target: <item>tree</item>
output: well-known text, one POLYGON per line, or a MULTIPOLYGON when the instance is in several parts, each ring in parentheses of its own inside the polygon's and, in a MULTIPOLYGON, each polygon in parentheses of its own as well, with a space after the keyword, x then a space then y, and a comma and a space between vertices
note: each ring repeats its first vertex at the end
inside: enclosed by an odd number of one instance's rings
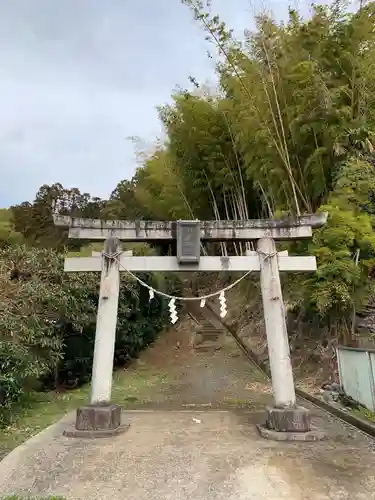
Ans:
MULTIPOLYGON (((82 217, 99 218, 106 203, 98 198, 93 198, 87 193, 81 193, 77 188, 67 189, 60 184, 56 183, 50 186, 44 185, 40 187, 33 202, 24 202, 11 208, 12 217, 11 222, 15 231, 22 234, 27 244, 40 247, 48 248, 61 249, 68 245, 68 230, 54 225, 53 218, 53 214, 69 215, 73 217, 82 217)), ((69 242, 69 245, 79 249, 82 243, 76 241, 74 242, 69 242)))
POLYGON ((197 0, 184 0, 217 48, 220 57, 217 69, 221 86, 217 93, 204 92, 196 80, 191 80, 195 88, 193 92, 185 90, 175 93, 172 104, 160 108, 160 116, 167 135, 166 141, 137 173, 136 194, 152 211, 169 217, 186 212, 187 216, 201 219, 224 218, 274 217, 283 214, 299 214, 324 210, 329 211, 329 221, 326 227, 318 231, 311 246, 302 241, 288 246, 303 253, 309 251, 318 256, 319 270, 313 280, 298 279, 304 291, 295 301, 301 313, 320 318, 328 330, 350 342, 347 332, 352 310, 364 304, 372 291, 372 285, 367 278, 369 267, 375 258, 373 242, 374 187, 373 183, 374 171, 375 89, 372 75, 375 66, 375 48, 374 29, 375 3, 370 3, 353 13, 348 13, 339 0, 328 6, 315 5, 311 17, 305 21, 294 11, 290 11, 288 22, 279 24, 267 15, 258 16, 255 32, 246 32, 245 44, 239 44, 219 17, 206 12, 203 3, 197 0), (170 182, 163 184, 169 173, 170 182))
POLYGON ((109 199, 105 206, 103 213, 104 217, 110 219, 138 220, 143 218, 143 216, 147 208, 140 205, 139 204, 135 194, 136 184, 135 178, 129 180, 124 180, 119 183, 111 194, 109 199))
POLYGON ((18 243, 22 243, 23 239, 21 234, 16 232, 12 229, 11 222, 11 211, 8 209, 0 209, 0 249, 4 248, 11 245, 18 243))
MULTIPOLYGON (((182 92, 174 96, 174 104, 160 109, 160 116, 168 134, 168 151, 180 184, 180 188, 184 195, 191 213, 196 217, 201 219, 222 218, 248 218, 249 210, 256 210, 253 204, 256 196, 248 197, 249 203, 245 200, 244 171, 242 157, 237 152, 235 146, 232 127, 228 114, 226 103, 219 99, 208 96, 197 96, 186 92, 182 92)), ((252 192, 251 185, 246 185, 248 191, 252 192)))

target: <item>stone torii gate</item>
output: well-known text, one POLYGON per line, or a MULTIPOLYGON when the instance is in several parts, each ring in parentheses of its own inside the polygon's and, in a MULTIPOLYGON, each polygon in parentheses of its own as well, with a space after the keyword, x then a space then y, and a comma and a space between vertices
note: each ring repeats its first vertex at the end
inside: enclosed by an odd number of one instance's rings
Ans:
POLYGON ((101 283, 97 317, 90 405, 77 409, 75 429, 64 432, 67 436, 91 437, 113 435, 125 430, 128 426, 121 426, 121 408, 111 403, 111 395, 118 302, 121 270, 149 272, 158 271, 260 271, 261 288, 274 399, 274 406, 267 409, 266 423, 257 427, 263 437, 280 440, 315 440, 321 438, 320 434, 312 430, 310 416, 307 409, 297 406, 279 272, 316 271, 316 259, 311 256, 290 256, 285 252, 276 252, 275 240, 305 239, 312 237, 312 229, 322 227, 327 222, 327 213, 278 220, 268 219, 237 221, 180 221, 170 222, 105 220, 72 218, 68 216, 54 215, 54 225, 69 227, 69 238, 92 240, 105 240, 103 253, 93 252, 92 257, 73 257, 65 259, 65 272, 101 272, 101 283), (251 241, 257 240, 257 251, 247 251, 246 256, 235 256, 225 257, 200 255, 201 241, 251 241), (129 252, 121 252, 120 241, 135 242, 177 242, 177 256, 134 256, 129 252))

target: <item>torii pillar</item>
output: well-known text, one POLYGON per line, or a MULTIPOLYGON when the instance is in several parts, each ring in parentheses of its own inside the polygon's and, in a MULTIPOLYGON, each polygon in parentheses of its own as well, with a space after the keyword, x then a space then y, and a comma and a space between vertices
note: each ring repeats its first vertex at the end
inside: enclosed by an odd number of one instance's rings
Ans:
POLYGON ((257 426, 262 437, 280 441, 318 441, 325 437, 323 433, 313 428, 311 422, 311 415, 308 409, 297 405, 287 329, 286 318, 279 273, 279 259, 276 249, 275 241, 270 238, 263 238, 258 241, 257 249, 260 263, 260 277, 263 307, 267 339, 269 359, 274 400, 274 406, 266 408, 266 420, 265 424, 257 426))
POLYGON ((115 344, 120 283, 120 274, 119 261, 121 252, 120 241, 110 235, 105 241, 102 253, 91 258, 101 261, 101 277, 97 316, 93 363, 91 393, 90 404, 82 407, 77 408, 75 426, 64 430, 65 437, 92 438, 113 436, 125 432, 130 426, 121 424, 121 407, 111 402, 112 381, 115 344))

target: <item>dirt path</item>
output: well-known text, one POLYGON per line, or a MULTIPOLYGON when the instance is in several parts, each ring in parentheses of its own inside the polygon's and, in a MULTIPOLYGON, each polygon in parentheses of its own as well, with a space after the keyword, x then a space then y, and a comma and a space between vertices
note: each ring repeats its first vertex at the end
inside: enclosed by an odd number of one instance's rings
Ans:
POLYGON ((139 362, 129 370, 162 371, 164 383, 157 387, 140 401, 126 406, 129 408, 182 409, 192 405, 203 405, 207 407, 222 409, 234 407, 246 407, 252 410, 261 410, 271 399, 270 389, 266 380, 261 372, 253 365, 248 362, 246 357, 229 334, 222 333, 223 346, 217 350, 212 349, 208 351, 195 350, 192 346, 192 340, 196 327, 194 322, 188 320, 176 328, 168 331, 151 347, 143 354, 139 362))
POLYGON ((123 401, 116 399, 129 410, 124 412, 124 419, 132 424, 126 434, 111 439, 85 440, 63 438, 61 433, 71 416, 13 451, 0 464, 0 490, 2 494, 43 495, 52 494, 61 495, 70 500, 124 500, 194 499, 199 500, 276 500, 280 499, 299 500, 358 500, 375 498, 375 480, 372 469, 375 462, 374 441, 313 407, 313 424, 327 433, 329 440, 317 443, 281 443, 265 441, 258 434, 253 423, 262 421, 264 405, 271 401, 269 384, 230 338, 225 336, 222 348, 216 351, 198 352, 191 347, 191 334, 195 328, 193 322, 186 321, 177 328, 165 333, 128 372, 131 381, 135 370, 147 381, 147 374, 161 373, 159 385, 145 386, 131 401, 122 395, 123 401))

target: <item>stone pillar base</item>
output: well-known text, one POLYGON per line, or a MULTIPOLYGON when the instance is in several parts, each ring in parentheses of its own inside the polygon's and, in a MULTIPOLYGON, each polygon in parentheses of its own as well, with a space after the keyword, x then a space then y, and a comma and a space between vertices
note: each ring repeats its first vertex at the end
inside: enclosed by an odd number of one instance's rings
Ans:
POLYGON ((120 434, 126 431, 129 427, 129 425, 121 425, 121 409, 118 405, 110 404, 96 405, 88 405, 77 409, 75 427, 66 429, 63 434, 67 437, 90 438, 108 437, 120 434))
POLYGON ((325 435, 322 433, 312 428, 311 423, 310 411, 302 407, 296 407, 294 408, 267 408, 267 416, 265 424, 257 426, 261 436, 267 439, 271 439, 279 441, 316 441, 324 439, 325 435))

